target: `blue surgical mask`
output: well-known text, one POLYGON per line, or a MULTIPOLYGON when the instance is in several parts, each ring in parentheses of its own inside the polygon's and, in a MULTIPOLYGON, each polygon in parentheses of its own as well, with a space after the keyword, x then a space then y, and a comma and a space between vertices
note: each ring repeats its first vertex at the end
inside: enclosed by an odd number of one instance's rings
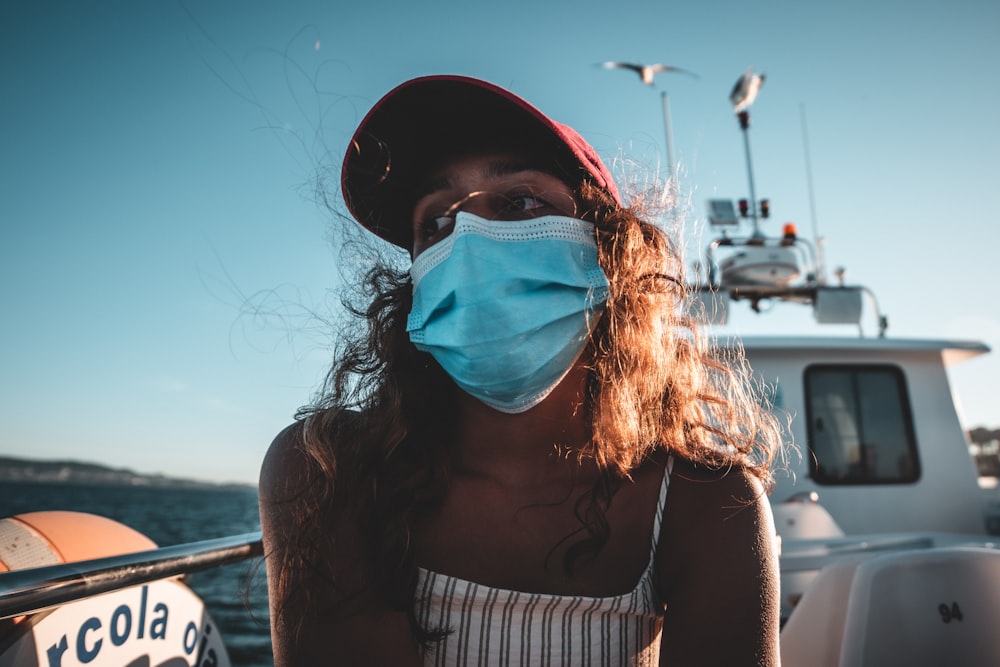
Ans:
POLYGON ((540 403, 564 377, 583 350, 608 294, 608 281, 598 262, 593 224, 564 216, 548 216, 518 221, 491 221, 460 211, 451 234, 415 258, 410 272, 414 285, 413 306, 406 325, 412 341, 418 349, 430 353, 462 389, 494 409, 508 413, 521 413, 540 403))

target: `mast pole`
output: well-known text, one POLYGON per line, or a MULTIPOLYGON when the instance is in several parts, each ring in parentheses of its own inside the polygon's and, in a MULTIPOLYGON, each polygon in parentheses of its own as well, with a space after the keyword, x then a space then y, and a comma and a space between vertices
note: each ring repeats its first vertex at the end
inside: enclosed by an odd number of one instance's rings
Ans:
POLYGON ((674 158, 671 116, 669 98, 667 91, 663 91, 661 95, 664 119, 668 169, 671 189, 677 190, 677 176, 674 158))
POLYGON ((749 112, 745 110, 738 112, 737 116, 744 136, 744 142, 749 184, 750 204, 749 208, 753 225, 753 237, 759 236, 757 199, 756 200, 753 172, 749 136, 749 112))

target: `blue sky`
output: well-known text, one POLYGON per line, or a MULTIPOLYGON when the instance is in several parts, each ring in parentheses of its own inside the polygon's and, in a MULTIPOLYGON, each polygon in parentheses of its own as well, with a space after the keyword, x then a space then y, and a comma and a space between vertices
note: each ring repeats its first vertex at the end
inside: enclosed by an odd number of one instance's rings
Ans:
MULTIPOLYGON (((339 209, 327 210, 314 193, 316 173, 335 173, 349 134, 368 107, 388 89, 411 76, 447 72, 478 76, 506 85, 585 135, 623 176, 640 180, 666 161, 659 90, 669 91, 689 239, 700 239, 705 199, 748 193, 742 139, 727 99, 731 85, 749 65, 768 77, 751 114, 756 193, 771 200, 773 234, 788 219, 811 231, 801 115, 807 116, 818 228, 827 241, 827 261, 874 290, 896 336, 977 339, 1000 348, 1000 304, 995 289, 1000 217, 994 200, 998 178, 1000 84, 1000 4, 985 0, 885 2, 522 2, 298 2, 90 2, 7 0, 0 16, 0 455, 93 460, 143 471, 215 480, 253 481, 269 441, 312 396, 328 366, 341 272, 349 262, 335 248, 339 209), (668 63, 698 72, 700 79, 660 74, 657 89, 644 88, 633 74, 596 68, 604 60, 668 63)), ((962 397, 966 425, 1000 426, 996 399, 1000 362, 995 353, 956 367, 950 375, 962 397)), ((739 307, 733 331, 818 332, 808 313, 778 308, 766 318, 739 307)), ((328 190, 339 206, 335 178, 328 190)))

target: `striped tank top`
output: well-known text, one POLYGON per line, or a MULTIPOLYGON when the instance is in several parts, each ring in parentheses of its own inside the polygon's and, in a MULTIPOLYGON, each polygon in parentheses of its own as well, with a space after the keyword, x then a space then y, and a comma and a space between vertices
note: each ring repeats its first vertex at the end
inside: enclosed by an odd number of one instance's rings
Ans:
POLYGON ((655 514, 649 562, 636 587, 631 592, 611 597, 557 596, 499 589, 418 568, 416 615, 424 628, 447 628, 451 632, 438 643, 431 645, 424 657, 424 664, 430 666, 505 666, 544 667, 565 665, 610 667, 637 666, 654 666, 658 664, 663 605, 658 603, 654 580, 655 555, 673 460, 667 463, 655 514))

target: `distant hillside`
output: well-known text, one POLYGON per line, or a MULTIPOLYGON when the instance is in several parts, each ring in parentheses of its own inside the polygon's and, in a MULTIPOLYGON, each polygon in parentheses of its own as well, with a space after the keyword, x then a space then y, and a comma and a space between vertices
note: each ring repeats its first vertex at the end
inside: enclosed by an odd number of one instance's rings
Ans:
POLYGON ((98 464, 66 460, 48 461, 0 457, 0 483, 57 483, 103 486, 140 486, 164 488, 253 488, 248 485, 232 484, 216 484, 188 479, 172 478, 157 474, 151 475, 137 473, 131 470, 122 468, 112 468, 98 464))

